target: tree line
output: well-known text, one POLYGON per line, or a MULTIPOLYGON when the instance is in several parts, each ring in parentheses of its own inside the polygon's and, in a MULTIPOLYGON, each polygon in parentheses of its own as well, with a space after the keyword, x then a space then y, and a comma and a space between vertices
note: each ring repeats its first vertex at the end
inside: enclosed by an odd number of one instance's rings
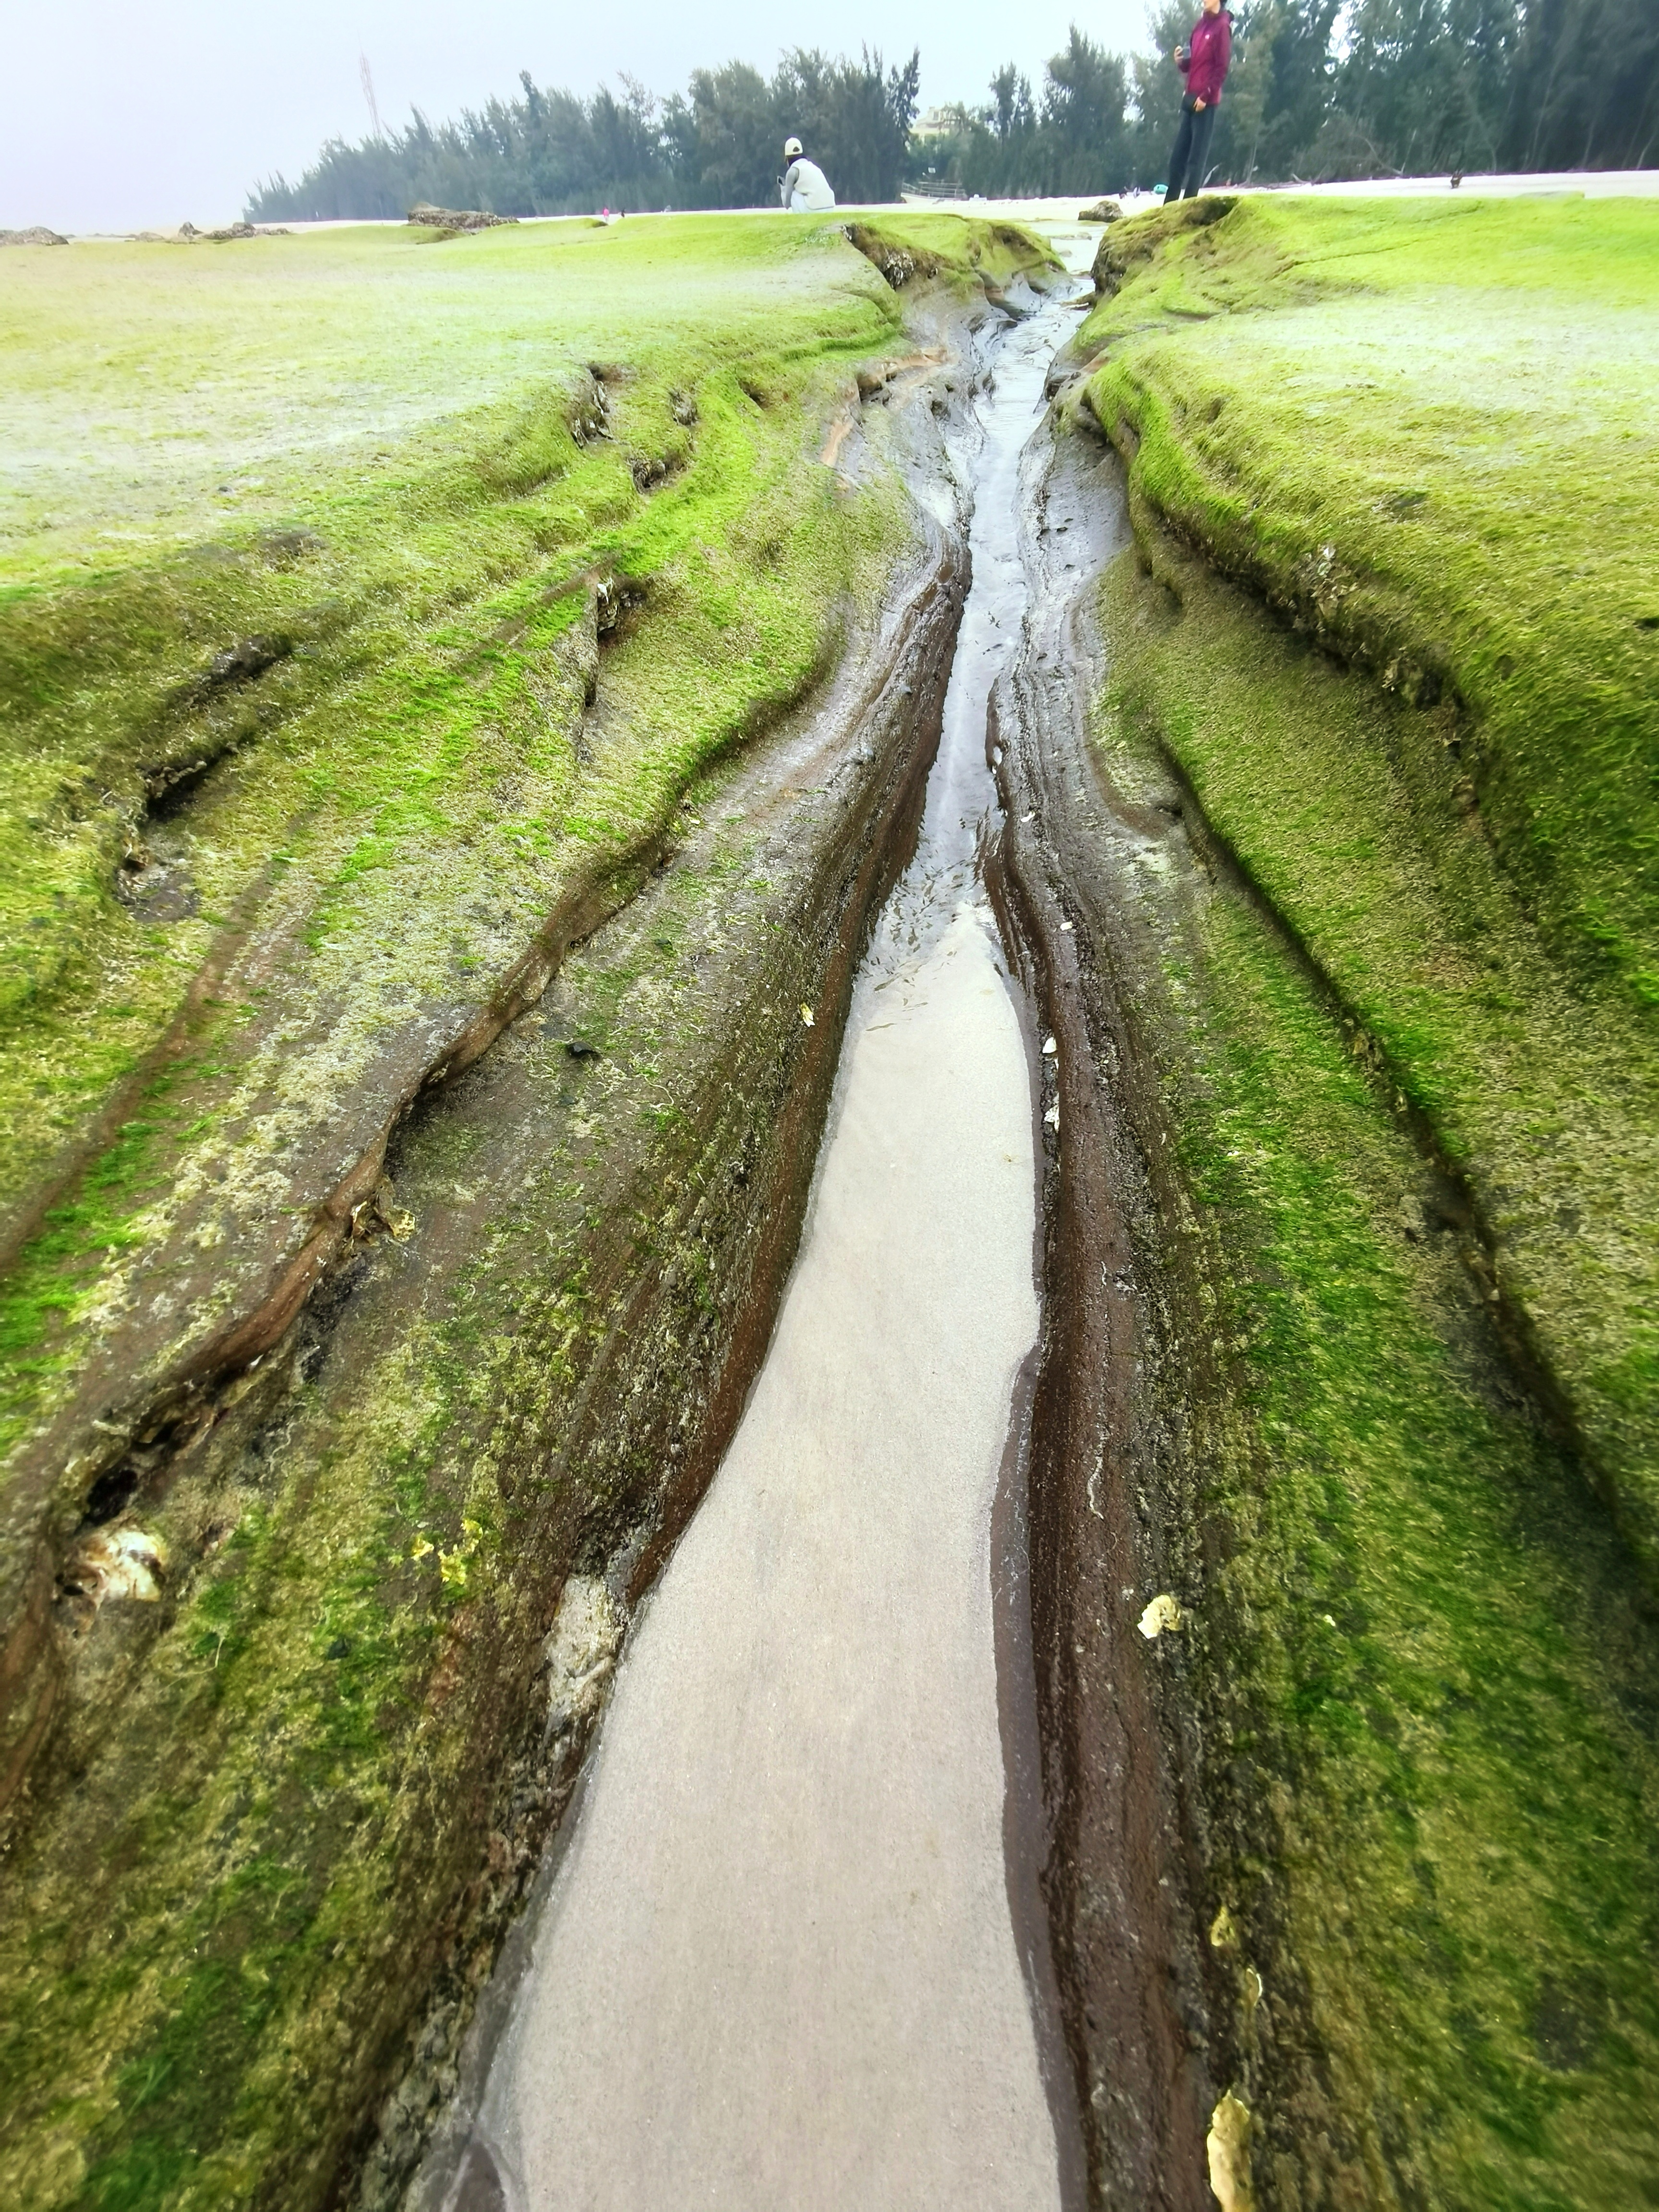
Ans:
MULTIPOLYGON (((920 55, 895 68, 866 49, 857 61, 799 48, 786 54, 771 79, 742 62, 692 74, 687 93, 661 100, 630 77, 586 99, 520 77, 521 94, 435 126, 417 112, 403 130, 330 143, 295 185, 278 175, 252 193, 246 213, 255 222, 400 216, 418 201, 514 214, 775 204, 784 137, 799 135, 847 202, 892 200, 905 184, 999 194, 1095 192, 1160 183, 1177 120, 1182 82, 1168 55, 1189 33, 1197 0, 1155 0, 1149 20, 1153 53, 1110 54, 1077 28, 1043 69, 1039 89, 1012 63, 995 73, 984 103, 949 107, 926 135, 915 134, 920 55)), ((1650 167, 1659 157, 1659 8, 1620 0, 1248 0, 1234 10, 1234 62, 1212 146, 1212 181, 1350 180, 1393 173, 1650 167)))
POLYGON ((920 79, 919 53, 897 68, 866 49, 857 62, 800 48, 786 54, 771 80, 742 62, 692 74, 687 94, 663 100, 624 76, 620 98, 604 88, 585 100, 564 89, 540 89, 521 72, 521 94, 434 126, 417 112, 403 131, 330 144, 294 185, 278 175, 250 197, 249 219, 259 222, 401 216, 418 202, 520 216, 574 212, 608 205, 620 210, 776 204, 785 137, 798 135, 828 170, 841 198, 854 202, 894 200, 901 189, 920 79))
MULTIPOLYGON (((1659 157, 1659 9, 1616 0, 1249 0, 1233 11, 1233 63, 1212 143, 1212 182, 1346 181, 1393 174, 1652 167, 1659 157)), ((986 195, 1086 192, 1161 184, 1178 121, 1182 82, 1169 55, 1190 36, 1197 0, 1156 0, 1148 18, 1154 52, 1115 57, 1073 28, 1066 48, 1047 63, 1038 92, 1012 63, 995 74, 984 104, 945 110, 943 130, 915 143, 912 174, 986 195)))

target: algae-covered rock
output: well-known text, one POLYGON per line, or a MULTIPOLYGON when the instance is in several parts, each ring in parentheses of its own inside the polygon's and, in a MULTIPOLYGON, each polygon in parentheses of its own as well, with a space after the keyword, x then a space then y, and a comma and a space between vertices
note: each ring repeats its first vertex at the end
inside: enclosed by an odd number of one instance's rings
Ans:
POLYGON ((395 2192, 482 1974, 574 1784, 617 1632, 709 1474, 755 1366, 793 1244, 855 947, 917 799, 955 615, 952 538, 906 496, 896 463, 938 436, 927 401, 842 428, 835 467, 817 461, 854 360, 898 336, 887 289, 837 239, 810 256, 784 219, 562 234, 491 229, 462 264, 431 262, 403 232, 295 240, 270 266, 251 333, 230 263, 105 247, 40 263, 40 327, 131 305, 146 331, 161 450, 83 453, 51 363, 18 346, 14 395, 60 479, 51 528, 13 538, 0 648, 5 1170, 0 1568, 6 1904, 0 1943, 7 2202, 324 2203, 368 2152, 379 2101, 403 2080, 373 2170, 395 2192), (294 383, 237 386, 169 447, 170 387, 196 389, 200 365, 160 309, 188 285, 224 359, 283 331, 294 383), (296 401, 336 392, 341 349, 359 365, 358 419, 296 401), (605 435, 573 435, 595 362, 605 362, 605 435), (504 313, 540 331, 532 381, 499 338, 504 313), (91 568, 70 555, 119 517, 132 533, 91 568), (381 288, 368 365, 353 274, 381 288), (629 450, 672 458, 642 491, 629 450), (442 302, 442 343, 411 346, 442 302))
POLYGON ((1505 759, 1540 817, 1576 777, 1549 865, 1558 884, 1601 869, 1606 915, 1634 925, 1647 889, 1620 853, 1650 819, 1620 734, 1644 726, 1631 613, 1649 491, 1621 471, 1652 299, 1638 278, 1646 215, 1562 207, 1493 212, 1467 252, 1427 209, 1246 204, 1198 228, 1174 212, 1109 233, 1122 288, 1089 318, 1092 416, 1068 405, 1036 484, 1029 654, 999 714, 1010 902, 1054 1036, 1064 1097, 1047 1193, 1048 1319, 1034 1424, 1030 1556, 1056 1960, 1093 2185, 1103 2201, 1141 2202, 1157 2177, 1256 2203, 1570 2204, 1637 2201, 1655 2154, 1648 2081, 1659 2055, 1650 1937, 1659 1674, 1642 1500, 1650 1476, 1653 1079, 1647 1022, 1612 941, 1574 942, 1566 907, 1536 891, 1482 780, 1505 759), (1573 389, 1554 425, 1585 464, 1559 482, 1527 410, 1549 404, 1546 356, 1573 389), (1502 640, 1510 674, 1561 672, 1500 714, 1469 675, 1502 640), (1364 649, 1364 609, 1389 606, 1401 667, 1364 649), (1148 1605, 1179 1593, 1181 1634, 1137 1632, 1148 1605))
POLYGON ((472 232, 518 222, 519 218, 479 210, 454 210, 424 203, 419 203, 408 211, 406 220, 410 224, 453 232, 472 232))
POLYGON ((1479 1220, 1470 1267, 1636 1549, 1659 1565, 1659 1260, 1658 878, 1650 760, 1659 739, 1649 636, 1638 623, 1656 513, 1652 473, 1632 472, 1628 456, 1648 430, 1655 215, 1642 203, 1322 204, 1221 198, 1115 226, 1096 265, 1103 297, 1077 343, 1091 362, 1089 406, 1127 458, 1146 554, 1182 612, 1182 635, 1149 639, 1144 660, 1163 727, 1208 817, 1343 1000, 1356 1034, 1468 1191, 1479 1220), (1376 731, 1321 708, 1276 709, 1292 661, 1271 623, 1247 635, 1209 579, 1218 569, 1257 593, 1291 630, 1359 666, 1411 711, 1376 731))
POLYGON ((1039 275, 1060 268, 1057 258, 1034 234, 1014 223, 975 222, 964 235, 960 218, 908 210, 845 224, 843 232, 849 243, 867 258, 896 292, 915 281, 945 281, 959 287, 969 275, 994 295, 1000 283, 1018 274, 1039 275))
POLYGON ((1152 261, 1172 240, 1201 230, 1225 218, 1236 204, 1235 196, 1207 194, 1147 212, 1105 233, 1096 251, 1090 275, 1102 298, 1114 297, 1132 271, 1152 261))

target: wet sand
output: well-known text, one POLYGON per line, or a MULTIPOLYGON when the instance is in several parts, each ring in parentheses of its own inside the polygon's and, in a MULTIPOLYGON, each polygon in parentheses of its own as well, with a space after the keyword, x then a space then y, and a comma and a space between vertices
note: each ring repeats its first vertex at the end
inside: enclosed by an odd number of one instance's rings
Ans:
POLYGON ((1042 1987, 1047 1956, 1021 1959, 1006 1841, 1008 1680, 999 1681, 992 1534, 1018 1375, 1036 1340, 1034 1113, 1028 1055, 974 854, 992 789, 984 759, 988 690, 1017 641, 1024 587, 1011 493, 1064 313, 1054 307, 1002 343, 977 459, 973 577, 918 854, 884 913, 859 980, 802 1249, 767 1360, 726 1462, 636 1623, 488 2080, 450 2206, 548 2212, 587 2208, 975 2207, 975 2212, 1059 2206, 1060 2162, 1026 1974, 1042 1987))
POLYGON ((607 1717, 578 1832, 556 1885, 489 2102, 505 2179, 533 2207, 924 2205, 1028 2208, 1057 2202, 1055 2146, 1007 1901, 989 1551, 991 1516, 1016 1370, 1035 1337, 1030 1118, 1024 1046, 981 913, 965 908, 911 977, 896 976, 857 1039, 802 1258, 768 1362, 732 1450, 635 1634, 607 1717))

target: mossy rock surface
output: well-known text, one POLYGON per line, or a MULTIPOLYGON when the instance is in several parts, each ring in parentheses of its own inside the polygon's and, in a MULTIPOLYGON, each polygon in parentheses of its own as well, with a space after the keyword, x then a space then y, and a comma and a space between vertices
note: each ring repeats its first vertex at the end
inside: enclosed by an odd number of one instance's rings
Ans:
MULTIPOLYGON (((337 2195, 374 2141, 373 2106, 405 2068, 428 2087, 580 1757, 581 1733, 544 1738, 541 1647, 569 1572, 643 1573, 711 1470, 788 1261, 858 933, 913 796, 954 614, 949 544, 906 489, 947 331, 909 377, 921 404, 860 413, 856 364, 914 348, 892 289, 833 227, 779 216, 507 228, 439 244, 387 229, 243 241, 233 255, 88 246, 24 272, 3 310, 36 468, 8 486, 0 659, 6 1255, 0 1589, 7 1645, 3 2193, 25 2205, 313 2204, 337 2195), (753 757, 763 831, 712 823, 702 809, 753 757), (608 917, 674 902, 685 911, 597 957, 575 951, 608 917), (840 703, 803 754, 790 732, 819 695, 840 703), (902 693, 890 663, 911 651, 931 675, 902 693), (875 756, 844 722, 862 698, 875 756)), ((978 264, 1041 268, 1043 252, 963 222, 939 270, 942 308, 981 300, 978 264)), ((373 2186, 393 2191, 424 2124, 418 2104, 387 2114, 373 2186)))
MULTIPOLYGON (((1431 715, 1318 649, 1139 504, 1096 438, 1062 434, 1042 489, 1043 654, 1006 718, 1012 878, 1060 1064, 1048 1200, 1051 1294, 1031 1511, 1048 1796, 1059 1841, 1048 1876, 1067 2026, 1099 2201, 1132 2201, 1165 2175, 1171 2203, 1203 2203, 1205 2135, 1230 2114, 1258 2206, 1575 2207, 1647 2201, 1656 2141, 1647 2087, 1659 2048, 1654 1969, 1659 1636, 1644 1575, 1492 1291, 1470 1171, 1454 1172, 1385 1055, 1366 1043, 1327 945, 1370 948, 1403 904, 1425 953, 1456 973, 1460 903, 1502 915, 1509 892, 1489 849, 1472 840, 1430 899, 1439 745, 1431 715), (1137 1625, 1159 1594, 1180 1618, 1153 1641, 1137 1625), (1048 675, 1063 642, 1079 677, 1074 705, 1048 675), (1305 886, 1304 905, 1280 899, 1264 852, 1305 886), (1075 1349, 1091 1326, 1109 1354, 1079 1376, 1075 1349), (1346 871, 1323 858, 1346 836, 1346 871)), ((1540 1005, 1574 1004, 1539 935, 1511 919, 1501 941, 1540 1005)), ((1563 1123, 1581 1110, 1570 1060, 1541 1055, 1522 1103, 1553 1085, 1563 1123)), ((1628 1048, 1613 986, 1593 1012, 1616 1074, 1628 1048)), ((1485 1061, 1501 1114, 1528 1073, 1485 1061)))
POLYGON ((1373 1059, 1474 1198, 1487 1251, 1487 1286, 1520 1360, 1540 1379, 1584 1467, 1651 1572, 1659 1571, 1659 615, 1650 560, 1659 516, 1650 380, 1659 349, 1659 213, 1644 201, 1353 202, 1218 197, 1114 227, 1096 267, 1102 294, 1077 343, 1088 404, 1123 453, 1170 620, 1145 607, 1126 671, 1212 826, 1341 1000, 1357 1054, 1373 1059), (1277 619, 1243 623, 1205 568, 1241 582, 1277 619), (1340 687, 1325 655, 1364 670, 1377 699, 1340 687))
MULTIPOLYGON (((1161 1387, 1178 1401, 1177 1364, 1194 1341, 1209 1348, 1219 1386, 1187 1403, 1196 1530, 1170 1545, 1170 1571, 1191 1605, 1185 1686, 1205 1713, 1211 1850, 1203 1940, 1224 1911, 1236 1934, 1210 1947, 1231 1992, 1236 2081, 1260 2117, 1265 2202, 1306 2203, 1358 2189, 1368 2202, 1499 2206, 1638 2202, 1655 2137, 1644 2086, 1659 2054, 1653 1949, 1659 1652, 1653 1612, 1617 1533, 1491 1320, 1486 1272, 1458 1197, 1425 1158, 1391 1085, 1273 917, 1225 878, 1162 946, 1163 1087, 1185 1201, 1182 1318, 1161 1387)), ((1150 627, 1168 622, 1160 586, 1127 556, 1110 575, 1103 616, 1124 673, 1098 726, 1102 765, 1131 788, 1160 784, 1169 735, 1129 670, 1150 627)), ((1293 645, 1269 670, 1278 719, 1392 730, 1404 752, 1413 717, 1293 645)), ((1259 612, 1214 585, 1194 589, 1166 641, 1203 626, 1202 665, 1221 676, 1227 652, 1262 651, 1259 612)))

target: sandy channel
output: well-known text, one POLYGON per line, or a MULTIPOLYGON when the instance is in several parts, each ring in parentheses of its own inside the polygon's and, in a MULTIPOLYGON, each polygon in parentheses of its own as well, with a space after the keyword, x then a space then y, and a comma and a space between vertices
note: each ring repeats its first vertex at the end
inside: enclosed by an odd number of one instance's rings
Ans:
POLYGON ((727 1458, 631 1633, 562 1859, 537 1917, 529 1959, 476 2108, 471 2148, 445 2201, 454 2211, 584 2212, 708 2205, 735 2212, 846 2206, 1031 2212, 1060 2204, 1060 2160, 1012 1897, 992 1534, 1018 1375, 1036 1340, 1034 1113, 1028 1056, 974 852, 992 791, 984 757, 988 690, 1017 642, 1025 584, 1014 537, 1018 453, 1038 415, 1044 368, 1070 319, 1056 301, 999 347, 975 465, 974 572, 918 853, 884 915, 858 982, 801 1253, 767 1359, 727 1458))
POLYGON ((1055 2148, 1006 1895, 989 1550, 991 1514, 1016 1370, 1035 1336, 1030 1121, 1024 1045, 981 914, 965 908, 916 973, 877 999, 877 1023, 859 1035, 801 1267, 741 1431, 630 1644, 605 1727, 579 1829, 535 1945, 533 1965, 488 2100, 508 2196, 530 2207, 1039 2206, 1057 2203, 1055 2148))

